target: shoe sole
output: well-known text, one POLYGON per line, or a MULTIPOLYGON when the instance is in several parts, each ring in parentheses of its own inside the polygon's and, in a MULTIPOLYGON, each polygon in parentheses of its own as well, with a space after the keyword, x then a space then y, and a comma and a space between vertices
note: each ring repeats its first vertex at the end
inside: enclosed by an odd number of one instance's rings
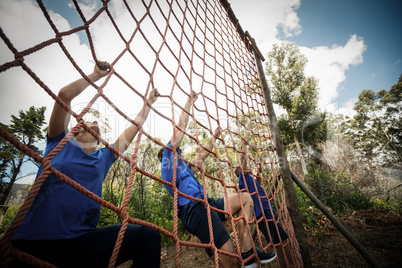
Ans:
POLYGON ((258 263, 256 262, 253 263, 243 267, 247 268, 257 268, 258 267, 258 263))
MULTIPOLYGON (((275 256, 269 259, 261 260, 259 261, 263 264, 267 264, 275 260, 277 256, 276 254, 275 256)), ((246 266, 243 267, 247 268, 257 268, 258 266, 258 262, 255 262, 246 266)))
POLYGON ((275 260, 277 257, 277 255, 275 255, 275 256, 269 259, 261 260, 259 261, 263 264, 266 264, 271 262, 275 260))

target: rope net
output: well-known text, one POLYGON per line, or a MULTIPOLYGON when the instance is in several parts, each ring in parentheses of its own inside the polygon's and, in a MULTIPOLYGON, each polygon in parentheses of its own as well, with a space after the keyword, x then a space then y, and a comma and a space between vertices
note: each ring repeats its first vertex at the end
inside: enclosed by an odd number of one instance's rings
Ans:
MULTIPOLYGON (((42 166, 43 172, 35 181, 16 218, 1 241, 1 252, 3 264, 7 264, 14 258, 39 266, 52 266, 28 254, 12 248, 11 241, 14 233, 22 223, 36 195, 49 174, 55 175, 62 181, 106 208, 115 212, 123 221, 109 267, 113 267, 125 232, 125 226, 130 223, 153 227, 165 236, 171 238, 176 248, 174 257, 176 268, 180 263, 180 253, 183 247, 210 248, 215 254, 215 265, 218 266, 219 256, 217 252, 235 257, 241 261, 236 222, 243 219, 228 212, 227 230, 237 251, 237 255, 218 250, 213 243, 205 244, 181 240, 178 233, 177 199, 179 195, 203 203, 208 210, 214 209, 208 204, 207 199, 196 199, 179 192, 176 186, 163 180, 157 172, 149 172, 137 163, 140 159, 138 151, 141 140, 147 138, 151 143, 166 148, 165 142, 158 137, 158 127, 164 124, 172 134, 178 120, 178 115, 183 109, 184 100, 193 90, 200 95, 190 112, 191 129, 183 129, 188 143, 196 151, 205 148, 201 136, 202 132, 212 136, 215 128, 220 127, 224 133, 214 142, 209 164, 215 167, 211 169, 201 164, 199 179, 207 194, 213 188, 218 197, 227 197, 230 193, 241 193, 234 169, 240 166, 238 156, 243 150, 240 140, 247 136, 251 147, 247 152, 247 159, 253 175, 263 187, 267 197, 277 212, 278 217, 289 237, 288 241, 282 241, 277 247, 284 243, 292 248, 292 259, 286 261, 301 266, 301 257, 286 206, 286 200, 279 170, 279 161, 273 145, 268 116, 252 49, 247 39, 238 32, 228 15, 228 10, 219 0, 163 1, 122 1, 117 5, 124 5, 124 13, 118 13, 110 1, 102 1, 102 6, 92 14, 83 10, 77 1, 73 1, 75 9, 82 21, 79 26, 63 31, 57 27, 43 1, 36 1, 55 36, 19 51, 2 28, 0 34, 3 41, 15 58, 0 65, 0 73, 6 74, 16 68, 22 69, 46 92, 48 97, 57 102, 76 119, 76 124, 54 150, 45 157, 39 156, 1 127, 1 136, 42 166), (70 140, 79 127, 83 127, 122 159, 131 165, 131 170, 122 206, 117 206, 103 199, 77 183, 71 178, 52 167, 51 160, 70 140), (124 89, 120 96, 137 100, 136 104, 147 105, 146 97, 152 88, 158 88, 161 95, 152 108, 155 123, 149 131, 142 124, 136 137, 133 156, 129 157, 116 151, 105 138, 100 137, 87 126, 83 117, 100 102, 106 103, 128 124, 135 123, 128 114, 131 110, 118 108, 121 98, 115 97, 116 86, 124 89), (51 88, 30 67, 31 57, 46 52, 49 48, 61 50, 68 61, 97 91, 82 108, 71 108, 57 97, 58 88, 51 88), (174 222, 172 231, 131 216, 127 208, 136 174, 141 174, 149 179, 171 187, 174 194, 174 222), (69 51, 67 39, 77 34, 86 39, 94 62, 98 62, 98 56, 106 49, 113 55, 110 72, 101 85, 97 85, 89 79, 78 62, 78 58, 69 51), (104 28, 112 29, 114 36, 101 36, 104 28), (113 47, 105 48, 103 40, 113 39, 113 47)), ((257 220, 254 216, 254 221, 247 225, 246 230, 251 238, 254 225, 257 229, 257 234, 253 246, 272 251, 275 245, 266 241, 258 230, 257 220)), ((211 219, 209 218, 210 233, 212 233, 211 219)), ((261 221, 268 221, 262 216, 261 221)))

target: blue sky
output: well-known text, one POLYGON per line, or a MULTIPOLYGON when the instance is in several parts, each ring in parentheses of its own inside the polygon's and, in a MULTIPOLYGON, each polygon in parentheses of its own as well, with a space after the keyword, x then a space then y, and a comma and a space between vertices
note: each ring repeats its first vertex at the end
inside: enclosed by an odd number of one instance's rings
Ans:
POLYGON ((402 1, 396 0, 375 1, 371 0, 367 1, 357 0, 352 1, 344 0, 333 1, 329 0, 303 0, 297 12, 303 30, 301 34, 287 39, 297 44, 306 47, 322 46, 331 46, 335 44, 344 44, 352 34, 362 37, 367 48, 363 54, 363 63, 353 67, 346 71, 346 80, 340 84, 341 89, 338 101, 342 103, 355 96, 364 89, 371 89, 375 91, 383 89, 389 90, 391 86, 397 82, 402 70, 402 37, 401 30, 402 22, 400 13, 402 6, 402 1))
POLYGON ((247 1, 231 0, 232 7, 244 29, 248 29, 258 42, 261 50, 265 55, 271 48, 273 43, 285 41, 292 42, 301 47, 301 52, 307 56, 310 66, 306 69, 307 75, 312 75, 320 80, 321 109, 336 113, 353 115, 353 105, 356 101, 359 93, 364 89, 370 89, 377 91, 384 89, 389 90, 391 86, 397 82, 402 70, 402 43, 400 11, 402 7, 402 1, 396 0, 377 1, 373 0, 364 1, 360 0, 300 0, 269 1, 259 0, 247 1), (275 24, 275 31, 271 28, 275 24), (333 68, 339 64, 340 68, 333 68))

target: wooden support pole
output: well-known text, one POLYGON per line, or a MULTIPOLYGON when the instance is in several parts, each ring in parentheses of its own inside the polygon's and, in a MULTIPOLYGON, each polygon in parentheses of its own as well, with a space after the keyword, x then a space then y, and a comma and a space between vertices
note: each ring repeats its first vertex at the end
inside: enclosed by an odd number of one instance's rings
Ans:
POLYGON ((230 4, 227 0, 220 0, 221 5, 226 9, 229 18, 235 27, 241 38, 245 44, 246 48, 251 52, 252 50, 252 46, 248 43, 248 39, 247 39, 243 29, 242 28, 239 22, 239 21, 233 11, 230 4))
POLYGON ((251 36, 247 30, 245 33, 248 38, 249 39, 254 50, 263 62, 264 60, 265 62, 265 59, 255 42, 255 41, 251 36))
MULTIPOLYGON (((301 214, 299 209, 295 191, 288 163, 287 158, 276 117, 271 99, 270 92, 265 75, 260 56, 258 54, 254 48, 254 55, 258 70, 259 77, 265 100, 266 106, 270 120, 270 125, 275 148, 279 159, 279 166, 286 196, 287 206, 292 223, 295 232, 296 238, 298 241, 301 255, 303 259, 303 265, 308 268, 312 267, 309 250, 307 243, 307 238, 302 221, 301 214)), ((250 38, 250 42, 255 45, 254 40, 250 38)))
POLYGON ((321 202, 305 185, 301 182, 293 172, 291 172, 292 179, 300 188, 313 202, 321 211, 351 244, 372 267, 381 267, 379 263, 369 253, 360 243, 344 226, 321 202))

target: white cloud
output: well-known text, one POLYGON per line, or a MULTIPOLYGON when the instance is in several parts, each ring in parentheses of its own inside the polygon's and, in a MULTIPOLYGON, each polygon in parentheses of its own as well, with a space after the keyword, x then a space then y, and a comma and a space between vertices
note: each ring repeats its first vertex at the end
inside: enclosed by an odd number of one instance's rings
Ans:
POLYGON ((348 117, 353 118, 353 117, 356 113, 353 109, 353 108, 355 104, 358 100, 358 98, 352 98, 345 102, 344 106, 340 107, 338 112, 337 113, 337 114, 341 114, 348 117))
MULTIPOLYGON (((177 84, 172 85, 172 78, 165 77, 166 73, 159 65, 152 76, 152 84, 147 84, 150 80, 149 74, 140 68, 128 51, 122 54, 126 47, 107 16, 104 12, 90 27, 98 59, 112 61, 121 56, 115 68, 136 90, 143 94, 153 86, 157 87, 163 95, 172 97, 160 98, 154 107, 166 117, 178 119, 177 107, 171 108, 171 99, 183 106, 185 95, 180 90, 187 91, 189 85, 182 71, 178 72, 177 84)), ((352 116, 355 99, 351 99, 343 107, 338 108, 336 101, 340 91, 339 85, 346 79, 345 73, 350 67, 363 62, 363 53, 366 48, 364 40, 353 34, 346 44, 327 47, 301 48, 301 52, 306 55, 309 61, 306 72, 319 79, 320 95, 320 105, 328 111, 352 116)), ((297 13, 301 0, 255 0, 251 1, 230 0, 232 7, 244 30, 248 30, 255 39, 262 53, 269 51, 274 43, 278 42, 281 34, 288 37, 300 34, 302 30, 297 13)), ((29 0, 0 0, 0 24, 3 31, 20 52, 37 44, 55 37, 55 34, 44 17, 36 2, 29 0)), ((11 115, 16 115, 19 110, 25 110, 33 105, 37 107, 48 106, 47 121, 54 102, 36 82, 19 67, 14 67, 0 74, 1 94, 0 103, 1 111, 0 122, 8 124, 11 115)), ((35 72, 56 95, 61 87, 80 77, 58 44, 56 43, 42 50, 24 58, 24 62, 35 72)), ((131 118, 142 108, 142 99, 114 76, 103 92, 126 114, 131 118)), ((77 33, 63 38, 63 43, 82 70, 88 74, 93 68, 91 51, 87 45, 81 43, 77 33)), ((111 1, 108 7, 125 39, 129 40, 137 25, 125 10, 122 1, 111 1)), ((170 122, 152 113, 146 123, 145 130, 153 136, 163 138, 164 143, 170 138, 172 127, 170 122)), ((94 107, 101 111, 114 129, 110 139, 115 138, 128 124, 105 103, 97 102, 94 107)), ((152 70, 155 59, 154 53, 146 48, 145 40, 136 34, 135 40, 129 47, 146 66, 148 70, 152 70)), ((85 106, 95 93, 95 89, 89 89, 74 101, 73 109, 78 112, 85 106)), ((152 41, 160 39, 149 18, 145 18, 140 27, 152 41)), ((50 11, 50 16, 59 30, 64 31, 71 29, 69 22, 59 14, 50 11)), ((88 20, 97 10, 96 1, 88 0, 79 5, 88 20)), ((175 58, 169 58, 165 48, 154 47, 161 50, 160 57, 166 57, 169 71, 176 72, 178 64, 175 58)), ((0 41, 1 64, 13 60, 14 56, 2 41, 0 41)), ((129 3, 134 13, 140 14, 145 10, 141 2, 136 0, 129 3)), ((205 112, 198 118, 207 126, 215 124, 205 112)), ((197 68, 186 62, 186 57, 182 52, 180 61, 184 69, 197 68)), ((207 99, 200 97, 196 105, 202 109, 210 106, 207 99)), ((213 116, 221 118, 220 112, 217 108, 208 110, 213 116)), ((180 47, 171 43, 170 49, 178 53, 180 47)), ((161 22, 161 15, 153 11, 152 16, 157 16, 161 22)), ((163 22, 157 25, 161 30, 165 30, 163 22)), ((278 117, 283 111, 275 107, 278 117)), ((167 38, 175 38, 169 32, 167 38)), ((198 78, 194 74, 193 83, 198 78)), ((225 100, 218 104, 224 106, 225 100)))
MULTIPOLYGON (((0 2, 0 24, 4 32, 18 51, 22 51, 55 37, 55 33, 50 27, 38 5, 32 1, 22 1, 4 0, 0 2)), ((49 116, 53 101, 37 83, 20 67, 14 67, 0 74, 1 93, 0 104, 2 111, 0 115, 0 122, 8 124, 12 114, 17 115, 19 110, 26 110, 31 106, 39 107, 44 106, 48 107, 46 115, 49 116)), ((24 63, 56 94, 61 87, 78 78, 79 74, 71 65, 58 44, 54 43, 39 51, 28 56, 24 57, 24 63)), ((90 64, 89 59, 88 47, 81 44, 77 34, 62 39, 65 45, 72 54, 78 65, 87 71, 90 64)), ((54 12, 49 13, 55 25, 63 31, 70 28, 68 21, 54 12)), ((14 55, 1 41, 0 50, 2 57, 2 63, 14 60, 14 55)))
MULTIPOLYGON (((319 79, 320 95, 319 105, 324 110, 335 113, 339 110, 349 113, 350 115, 349 102, 341 110, 335 103, 341 90, 340 85, 346 78, 345 72, 351 67, 363 63, 363 54, 366 49, 364 39, 356 35, 352 35, 345 45, 322 46, 310 48, 306 47, 301 47, 301 53, 305 55, 309 61, 306 68, 306 74, 315 77, 319 79)), ((253 1, 231 0, 232 7, 244 30, 249 30, 250 34, 256 39, 258 46, 263 53, 270 51, 273 43, 280 43, 280 31, 282 31, 286 37, 299 35, 303 31, 296 11, 300 5, 300 1, 296 0, 278 1, 265 1, 263 0, 253 1)))
POLYGON ((299 35, 302 30, 297 13, 297 10, 300 5, 300 0, 283 0, 279 1, 271 0, 255 0, 251 1, 237 0, 231 0, 230 2, 236 16, 239 20, 244 31, 248 30, 253 38, 255 38, 258 46, 262 53, 267 53, 271 48, 273 43, 278 42, 279 35, 282 31, 287 37, 299 35))
POLYGON ((353 34, 344 46, 336 45, 329 47, 324 46, 311 48, 301 47, 301 53, 305 55, 308 59, 308 63, 305 70, 307 75, 316 77, 319 81, 320 94, 319 107, 327 107, 329 112, 334 112, 336 107, 330 104, 336 100, 339 94, 340 89, 339 87, 342 82, 346 79, 345 72, 352 66, 360 64, 363 62, 363 52, 367 49, 363 39, 353 34))

